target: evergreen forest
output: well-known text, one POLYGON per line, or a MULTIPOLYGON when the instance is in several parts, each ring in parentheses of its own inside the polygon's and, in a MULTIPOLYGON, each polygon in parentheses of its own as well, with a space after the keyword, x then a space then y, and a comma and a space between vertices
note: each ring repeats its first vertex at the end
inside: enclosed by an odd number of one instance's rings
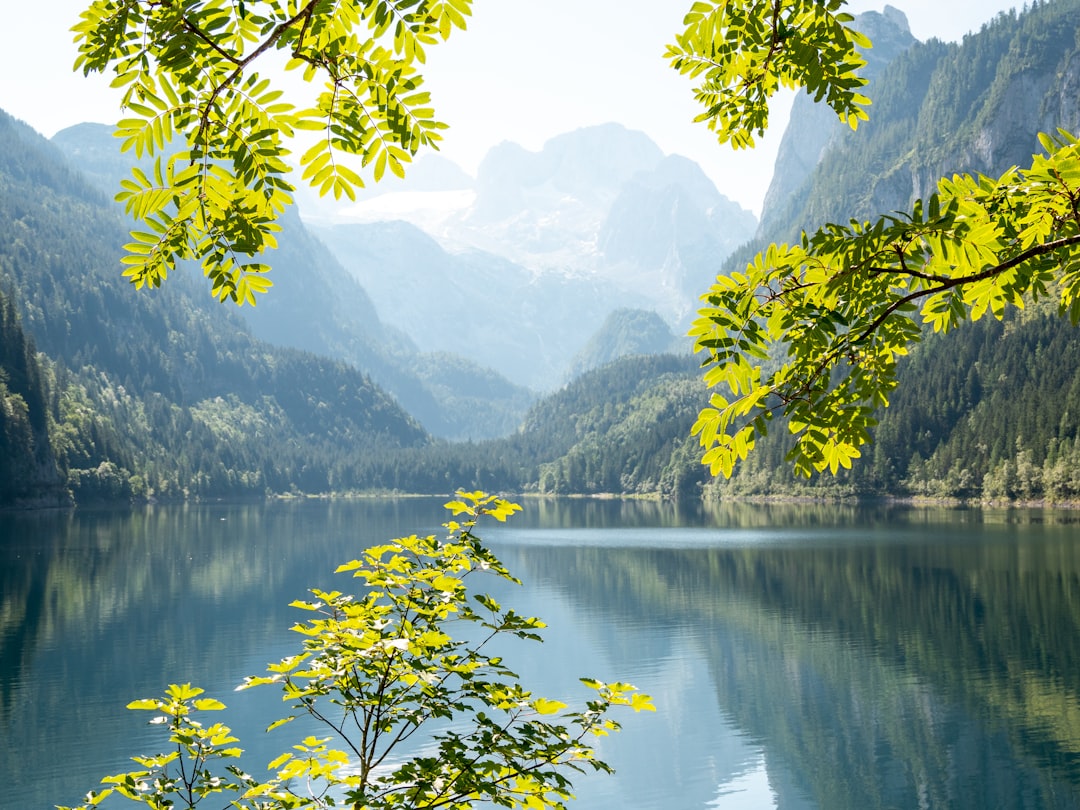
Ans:
MULTIPOLYGON (((158 289, 135 291, 121 276, 119 261, 128 226, 109 194, 104 160, 49 141, 0 112, 0 505, 21 507, 375 492, 448 493, 460 487, 520 493, 661 495, 665 497, 884 496, 1067 502, 1080 499, 1080 332, 1038 301, 1003 321, 983 321, 925 341, 908 359, 870 445, 850 471, 797 480, 784 460, 787 447, 781 424, 729 480, 712 480, 701 464, 691 427, 707 396, 686 338, 673 347, 664 323, 649 313, 619 311, 580 352, 568 383, 541 397, 459 357, 417 351, 403 326, 382 324, 366 296, 296 218, 285 223, 275 290, 247 317, 212 300, 194 269, 158 289)), ((960 43, 915 42, 873 73, 871 119, 855 133, 835 128, 816 166, 803 175, 778 161, 790 192, 771 200, 758 237, 716 270, 732 273, 766 242, 796 238, 800 230, 904 207, 951 171, 999 173, 1037 152, 1036 133, 1060 127, 1079 132, 1080 0, 1055 0, 999 17, 960 43)), ((799 138, 800 118, 794 115, 788 136, 799 138)))

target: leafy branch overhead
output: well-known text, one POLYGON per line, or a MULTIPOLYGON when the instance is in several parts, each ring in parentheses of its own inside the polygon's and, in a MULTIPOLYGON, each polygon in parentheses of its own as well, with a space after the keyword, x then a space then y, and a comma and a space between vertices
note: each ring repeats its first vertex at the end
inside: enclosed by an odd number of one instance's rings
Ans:
POLYGON ((703 460, 714 471, 730 475, 736 461, 744 459, 778 412, 784 414, 796 442, 788 457, 801 473, 849 466, 875 423, 873 414, 896 385, 896 363, 928 326, 939 333, 990 314, 1001 320, 1008 306, 1023 307, 1025 300, 1054 296, 1075 326, 1080 317, 1080 143, 1064 131, 1055 138, 1041 136, 1046 155, 1036 156, 1028 169, 1012 169, 997 180, 962 175, 940 181, 936 196, 915 203, 910 214, 884 216, 875 221, 826 226, 794 246, 774 245, 756 256, 744 272, 719 277, 705 297, 706 305, 691 330, 698 350, 707 353, 705 382, 725 391, 711 395, 711 407, 702 411, 694 428, 707 452, 703 460))
POLYGON ((389 170, 398 176, 421 146, 437 146, 444 125, 436 120, 417 68, 425 60, 425 49, 465 27, 472 0, 220 0, 149 2, 145 0, 94 0, 74 29, 79 52, 75 67, 85 73, 113 71, 113 85, 124 89, 123 106, 130 115, 116 125, 123 150, 156 158, 152 173, 134 169, 117 198, 141 224, 126 247, 125 274, 136 286, 159 286, 180 259, 199 259, 218 299, 255 304, 255 295, 269 288, 268 267, 256 259, 265 249, 274 247, 278 216, 292 201, 286 140, 298 132, 310 132, 314 142, 299 158, 302 178, 321 193, 353 198, 366 168, 377 182, 389 170), (255 70, 256 62, 274 50, 286 56, 285 69, 323 87, 305 108, 286 101, 282 88, 255 70), (347 165, 351 154, 359 157, 359 171, 347 165))
POLYGON ((867 81, 857 73, 866 63, 855 47, 870 48, 870 40, 846 25, 854 18, 842 11, 844 0, 697 0, 683 20, 685 28, 665 54, 674 69, 701 83, 695 89, 695 99, 706 108, 695 120, 706 123, 723 144, 729 142, 736 148, 751 147, 768 127, 769 101, 781 87, 790 89, 802 87, 818 101, 826 101, 853 130, 866 118, 869 99, 857 92, 867 81))

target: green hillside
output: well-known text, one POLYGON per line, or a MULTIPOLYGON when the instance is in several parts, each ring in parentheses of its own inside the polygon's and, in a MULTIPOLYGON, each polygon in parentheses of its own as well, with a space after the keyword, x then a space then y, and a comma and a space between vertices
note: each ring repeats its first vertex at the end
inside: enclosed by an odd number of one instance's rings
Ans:
POLYGON ((610 313, 600 328, 588 341, 575 357, 571 365, 570 374, 571 378, 625 356, 641 354, 657 354, 669 352, 678 352, 680 348, 689 347, 689 341, 676 338, 664 320, 655 311, 621 308, 610 313))
POLYGON ((693 362, 687 357, 660 355, 627 357, 587 373, 535 404, 530 410, 521 429, 511 437, 481 442, 451 443, 443 442, 372 457, 363 474, 373 488, 419 492, 447 492, 455 486, 477 487, 491 491, 536 492, 547 494, 613 494, 659 493, 669 496, 698 495, 707 474, 695 456, 696 442, 688 435, 705 392, 693 362))
POLYGON ((32 342, 25 337, 13 301, 0 293, 0 505, 43 506, 67 505, 70 501, 53 451, 49 428, 47 394, 42 371, 32 342))
MULTIPOLYGON (((346 365, 300 351, 276 348, 256 339, 235 313, 213 302, 193 279, 179 278, 160 290, 136 292, 120 276, 118 259, 126 228, 111 203, 79 176, 49 143, 12 118, 0 113, 0 287, 6 290, 40 353, 56 464, 79 502, 140 497, 231 497, 293 490, 316 491, 357 486, 356 461, 358 455, 428 442, 420 426, 366 376, 346 365)), ((18 356, 19 344, 4 330, 4 356, 18 356)), ((41 432, 41 411, 31 403, 32 427, 41 432)))

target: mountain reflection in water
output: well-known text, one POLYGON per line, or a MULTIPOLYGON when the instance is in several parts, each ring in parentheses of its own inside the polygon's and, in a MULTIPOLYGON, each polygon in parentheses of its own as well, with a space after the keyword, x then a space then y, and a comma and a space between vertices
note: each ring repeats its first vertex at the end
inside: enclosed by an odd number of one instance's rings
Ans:
MULTIPOLYGON (((624 732, 601 741, 599 754, 618 768, 617 776, 577 779, 582 810, 702 808, 1078 807, 1080 792, 1080 514, 732 505, 710 509, 620 501, 525 501, 525 514, 482 533, 525 587, 492 583, 489 591, 549 623, 545 645, 510 645, 509 663, 539 695, 580 699, 577 677, 629 680, 654 697, 658 713, 624 716, 624 732)), ((281 709, 272 690, 232 693, 239 680, 292 649, 290 601, 313 587, 343 586, 329 572, 367 545, 401 534, 434 532, 445 517, 437 501, 374 501, 165 508, 0 517, 0 808, 43 808, 75 801, 103 775, 124 769, 126 756, 161 747, 155 731, 121 707, 131 699, 156 694, 170 681, 196 682, 227 704, 253 769, 315 727, 260 733, 281 709)))

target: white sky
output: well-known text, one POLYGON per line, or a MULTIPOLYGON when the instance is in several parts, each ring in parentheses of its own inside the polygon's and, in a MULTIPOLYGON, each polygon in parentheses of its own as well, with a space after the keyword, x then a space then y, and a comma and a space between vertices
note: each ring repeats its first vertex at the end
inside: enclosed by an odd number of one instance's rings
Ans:
MULTIPOLYGON (((507 139, 538 150, 549 137, 584 126, 612 121, 646 132, 666 153, 680 153, 697 161, 723 193, 759 214, 786 114, 774 111, 771 133, 752 153, 719 146, 704 126, 691 123, 696 112, 689 83, 668 67, 661 56, 692 0, 476 0, 470 29, 456 33, 449 43, 431 50, 425 75, 440 119, 450 124, 441 153, 471 173, 490 147, 507 139)), ((107 79, 71 73, 75 53, 69 29, 88 0, 0 0, 4 21, 0 42, 0 107, 48 136, 67 126, 84 121, 113 122, 119 117, 107 79)), ((1016 0, 893 0, 892 5, 906 12, 915 37, 956 40, 1002 11, 1019 5, 1016 0)), ((882 0, 854 0, 849 5, 853 12, 884 7, 882 0)))

